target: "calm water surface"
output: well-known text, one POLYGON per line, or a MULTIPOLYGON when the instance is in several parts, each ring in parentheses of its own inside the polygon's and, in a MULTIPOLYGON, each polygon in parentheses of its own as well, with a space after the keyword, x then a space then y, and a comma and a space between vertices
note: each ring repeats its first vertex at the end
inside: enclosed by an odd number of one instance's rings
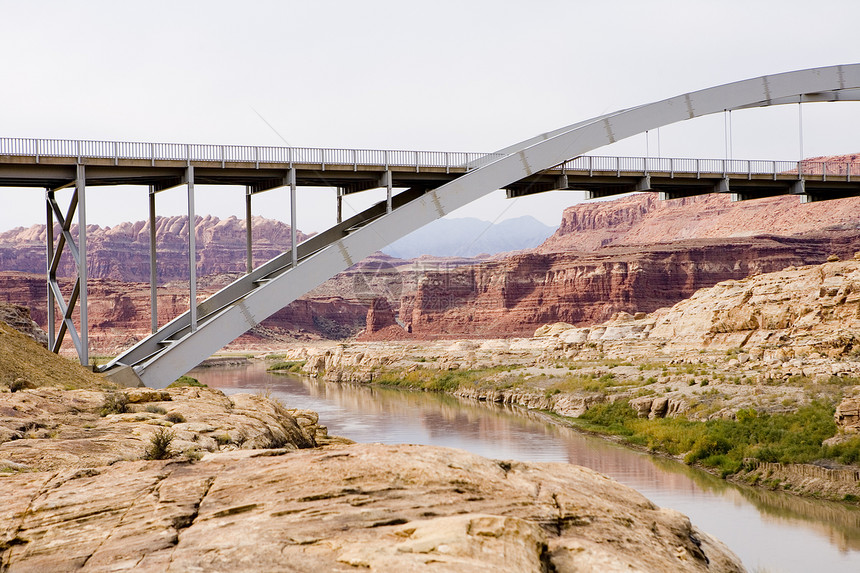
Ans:
POLYGON ((573 463, 595 469, 635 489, 660 506, 670 507, 689 515, 695 525, 724 541, 743 561, 749 570, 772 573, 805 572, 860 572, 860 511, 837 504, 807 500, 784 494, 734 486, 712 476, 674 462, 631 451, 601 439, 589 437, 546 422, 541 416, 519 409, 462 401, 443 395, 334 384, 299 377, 265 373, 264 363, 240 367, 197 369, 191 375, 227 393, 269 391, 290 407, 316 410, 331 434, 362 442, 427 444, 460 448, 489 458, 573 463))

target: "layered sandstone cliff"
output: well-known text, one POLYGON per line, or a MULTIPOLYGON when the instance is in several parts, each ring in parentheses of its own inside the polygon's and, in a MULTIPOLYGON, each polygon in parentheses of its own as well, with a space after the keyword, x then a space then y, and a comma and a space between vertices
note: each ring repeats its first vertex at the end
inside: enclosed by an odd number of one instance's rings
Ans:
MULTIPOLYGON (((104 228, 94 225, 87 226, 88 273, 90 277, 129 282, 148 281, 150 274, 149 258, 150 234, 148 222, 138 221, 104 228)), ((195 238, 197 242, 197 275, 245 272, 246 240, 245 221, 232 217, 223 220, 212 216, 197 217, 195 238)), ((160 282, 187 279, 189 272, 188 243, 189 228, 187 216, 156 217, 157 270, 160 282)), ((46 233, 45 225, 34 225, 28 228, 21 227, 0 233, 0 270, 33 273, 44 273, 46 233)), ((257 216, 252 219, 254 262, 259 264, 290 248, 290 226, 281 222, 257 216)), ((75 276, 75 270, 71 257, 64 257, 58 272, 60 276, 75 276)), ((304 241, 309 236, 297 230, 297 241, 304 241)), ((77 238, 77 227, 72 225, 71 234, 77 238)), ((54 230, 55 237, 59 236, 60 227, 56 226, 54 230)))
POLYGON ((614 200, 583 203, 567 208, 556 233, 537 249, 541 252, 590 251, 609 245, 641 245, 699 239, 729 238, 739 240, 747 237, 768 235, 783 236, 856 229, 860 228, 856 214, 860 208, 860 197, 849 198, 804 204, 795 196, 782 196, 733 203, 728 194, 712 194, 668 201, 660 201, 655 193, 640 193, 614 200))
MULTIPOLYGON (((234 344, 246 348, 265 348, 291 340, 320 338, 339 339, 355 335, 364 328, 367 308, 362 304, 335 296, 303 298, 291 303, 238 339, 234 344)), ((151 328, 150 307, 150 289, 147 283, 120 282, 109 279, 91 279, 88 285, 89 299, 88 310, 90 347, 93 354, 112 354, 129 347, 149 334, 151 328)), ((46 289, 43 275, 8 272, 0 274, 0 302, 29 308, 33 320, 43 328, 47 328, 46 289)), ((171 283, 158 287, 157 312, 160 326, 189 309, 189 293, 187 284, 171 283)), ((206 296, 217 291, 224 281, 204 281, 198 289, 198 296, 206 296)), ((76 309, 72 319, 78 324, 79 314, 76 309)), ((64 290, 69 291, 72 284, 64 282, 64 290)), ((72 349, 68 342, 65 348, 72 349)))
POLYGON ((528 335, 542 324, 561 321, 581 325, 602 322, 618 312, 651 312, 689 297, 699 289, 723 281, 824 261, 830 253, 851 254, 860 246, 860 233, 842 233, 829 236, 748 238, 743 240, 697 240, 633 247, 607 247, 591 252, 534 252, 448 271, 425 273, 414 295, 404 296, 401 301, 400 318, 416 335, 426 337, 453 335, 487 337, 528 335))

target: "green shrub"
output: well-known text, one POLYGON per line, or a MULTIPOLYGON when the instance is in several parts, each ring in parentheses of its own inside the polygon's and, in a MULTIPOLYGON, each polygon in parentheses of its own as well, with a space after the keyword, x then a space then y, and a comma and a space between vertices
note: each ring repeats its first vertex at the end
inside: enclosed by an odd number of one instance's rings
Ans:
POLYGON ((860 437, 831 447, 823 446, 822 442, 836 433, 836 426, 833 418, 834 406, 821 402, 814 402, 790 413, 778 414, 759 413, 751 409, 739 410, 735 420, 690 421, 684 418, 650 419, 639 419, 625 401, 593 406, 580 419, 586 427, 613 434, 622 435, 630 442, 675 455, 682 455, 687 464, 697 463, 717 469, 724 476, 741 470, 744 459, 748 458, 766 462, 793 463, 809 463, 818 459, 832 459, 844 464, 860 464, 860 437))
POLYGON ((149 413, 160 414, 165 414, 166 410, 162 407, 154 404, 150 404, 146 406, 145 411, 149 413))
POLYGON ((168 459, 174 455, 171 446, 172 442, 175 437, 174 432, 162 427, 155 432, 150 439, 150 445, 145 451, 144 458, 148 460, 161 460, 168 459))
POLYGON ((9 383, 10 392, 16 392, 21 390, 36 387, 24 378, 20 377, 9 383))
POLYGON ((167 386, 167 388, 188 387, 207 387, 206 384, 201 383, 195 378, 183 375, 181 376, 171 384, 167 386))
POLYGON ((833 446, 827 446, 823 453, 823 457, 830 459, 834 459, 843 464, 860 464, 860 437, 856 437, 849 440, 833 446))
POLYGON ((102 417, 113 414, 128 413, 128 398, 126 394, 121 392, 111 392, 107 394, 106 393, 104 402, 99 412, 102 417))
POLYGON ((173 424, 184 423, 186 420, 182 414, 178 412, 171 412, 166 415, 165 419, 173 424))
POLYGON ((632 435, 633 431, 626 425, 627 421, 636 419, 636 414, 625 399, 613 402, 593 405, 580 417, 592 425, 605 428, 608 432, 624 435, 632 435))

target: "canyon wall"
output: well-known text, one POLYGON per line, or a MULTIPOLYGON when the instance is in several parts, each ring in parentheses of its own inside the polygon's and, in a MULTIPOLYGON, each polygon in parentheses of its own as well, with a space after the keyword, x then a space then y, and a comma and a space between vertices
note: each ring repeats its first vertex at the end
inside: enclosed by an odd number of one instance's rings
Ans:
MULTIPOLYGON (((365 305, 336 296, 314 298, 302 298, 291 303, 238 339, 234 346, 261 347, 298 339, 338 339, 352 336, 364 329, 367 310, 365 305)), ((95 278, 88 282, 89 302, 88 306, 89 334, 92 349, 95 354, 112 354, 131 346, 150 333, 150 292, 148 283, 133 283, 95 278)), ((33 320, 47 330, 46 291, 44 276, 35 274, 10 272, 0 272, 0 302, 21 305, 30 309, 33 320)), ((158 324, 163 325, 189 308, 188 286, 173 283, 158 288, 158 324)), ((220 287, 216 284, 198 288, 201 297, 214 293, 220 287)), ((62 285, 67 297, 72 285, 70 281, 62 285)), ((79 312, 73 314, 74 323, 79 324, 79 312)), ((65 348, 72 349, 68 339, 65 348)))
MULTIPOLYGON (((103 228, 93 224, 87 227, 88 272, 90 277, 111 279, 124 282, 149 281, 150 272, 149 255, 149 224, 145 220, 103 228)), ((245 221, 232 217, 223 220, 212 216, 198 217, 195 236, 197 243, 197 272, 199 276, 226 273, 245 272, 246 250, 245 221)), ((188 279, 189 271, 188 242, 189 225, 187 216, 156 217, 157 272, 160 282, 188 279)), ((46 230, 44 225, 34 225, 27 228, 21 227, 0 233, 0 270, 30 273, 45 273, 46 230)), ((252 218, 254 264, 259 264, 290 248, 290 226, 283 223, 257 216, 252 218)), ((58 274, 62 276, 75 276, 75 269, 71 256, 64 256, 58 274)), ((297 230, 298 242, 310 237, 297 230)), ((73 224, 71 232, 77 238, 77 226, 73 224)), ((54 230, 55 237, 59 236, 60 228, 58 224, 54 230)))
POLYGON ((608 201, 597 201, 578 204, 565 209, 557 232, 538 248, 539 252, 590 251, 609 245, 636 245, 673 242, 692 239, 741 238, 766 235, 788 236, 800 234, 856 229, 860 228, 860 197, 849 198, 804 204, 795 196, 781 196, 733 203, 729 194, 713 194, 666 201, 660 201, 655 193, 640 193, 608 201))
POLYGON ((542 324, 560 321, 581 325, 604 321, 617 312, 648 312, 671 305, 692 295, 696 290, 724 280, 743 278, 754 274, 780 270, 788 266, 822 263, 831 253, 849 259, 860 246, 860 224, 855 213, 860 212, 860 197, 804 205, 794 196, 733 203, 723 194, 660 202, 654 194, 638 194, 611 201, 585 203, 566 208, 558 232, 535 251, 471 266, 423 274, 414 293, 406 293, 401 299, 399 317, 412 334, 427 338, 460 335, 487 337, 528 335, 542 324))

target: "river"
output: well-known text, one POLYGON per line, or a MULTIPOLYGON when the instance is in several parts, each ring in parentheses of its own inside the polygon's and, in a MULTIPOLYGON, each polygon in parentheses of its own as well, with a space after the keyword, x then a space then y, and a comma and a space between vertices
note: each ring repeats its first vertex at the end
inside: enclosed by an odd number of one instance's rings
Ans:
POLYGON ((518 408, 464 401, 447 395, 335 384, 289 375, 267 373, 262 362, 244 366, 195 369, 190 375, 228 394, 243 392, 269 392, 290 407, 317 411, 330 433, 363 442, 428 444, 458 448, 495 459, 572 463, 595 469, 637 490, 658 505, 673 508, 689 516, 695 525, 724 541, 743 561, 749 570, 765 573, 860 572, 860 509, 732 484, 705 473, 667 459, 654 457, 548 422, 544 416, 518 408))

